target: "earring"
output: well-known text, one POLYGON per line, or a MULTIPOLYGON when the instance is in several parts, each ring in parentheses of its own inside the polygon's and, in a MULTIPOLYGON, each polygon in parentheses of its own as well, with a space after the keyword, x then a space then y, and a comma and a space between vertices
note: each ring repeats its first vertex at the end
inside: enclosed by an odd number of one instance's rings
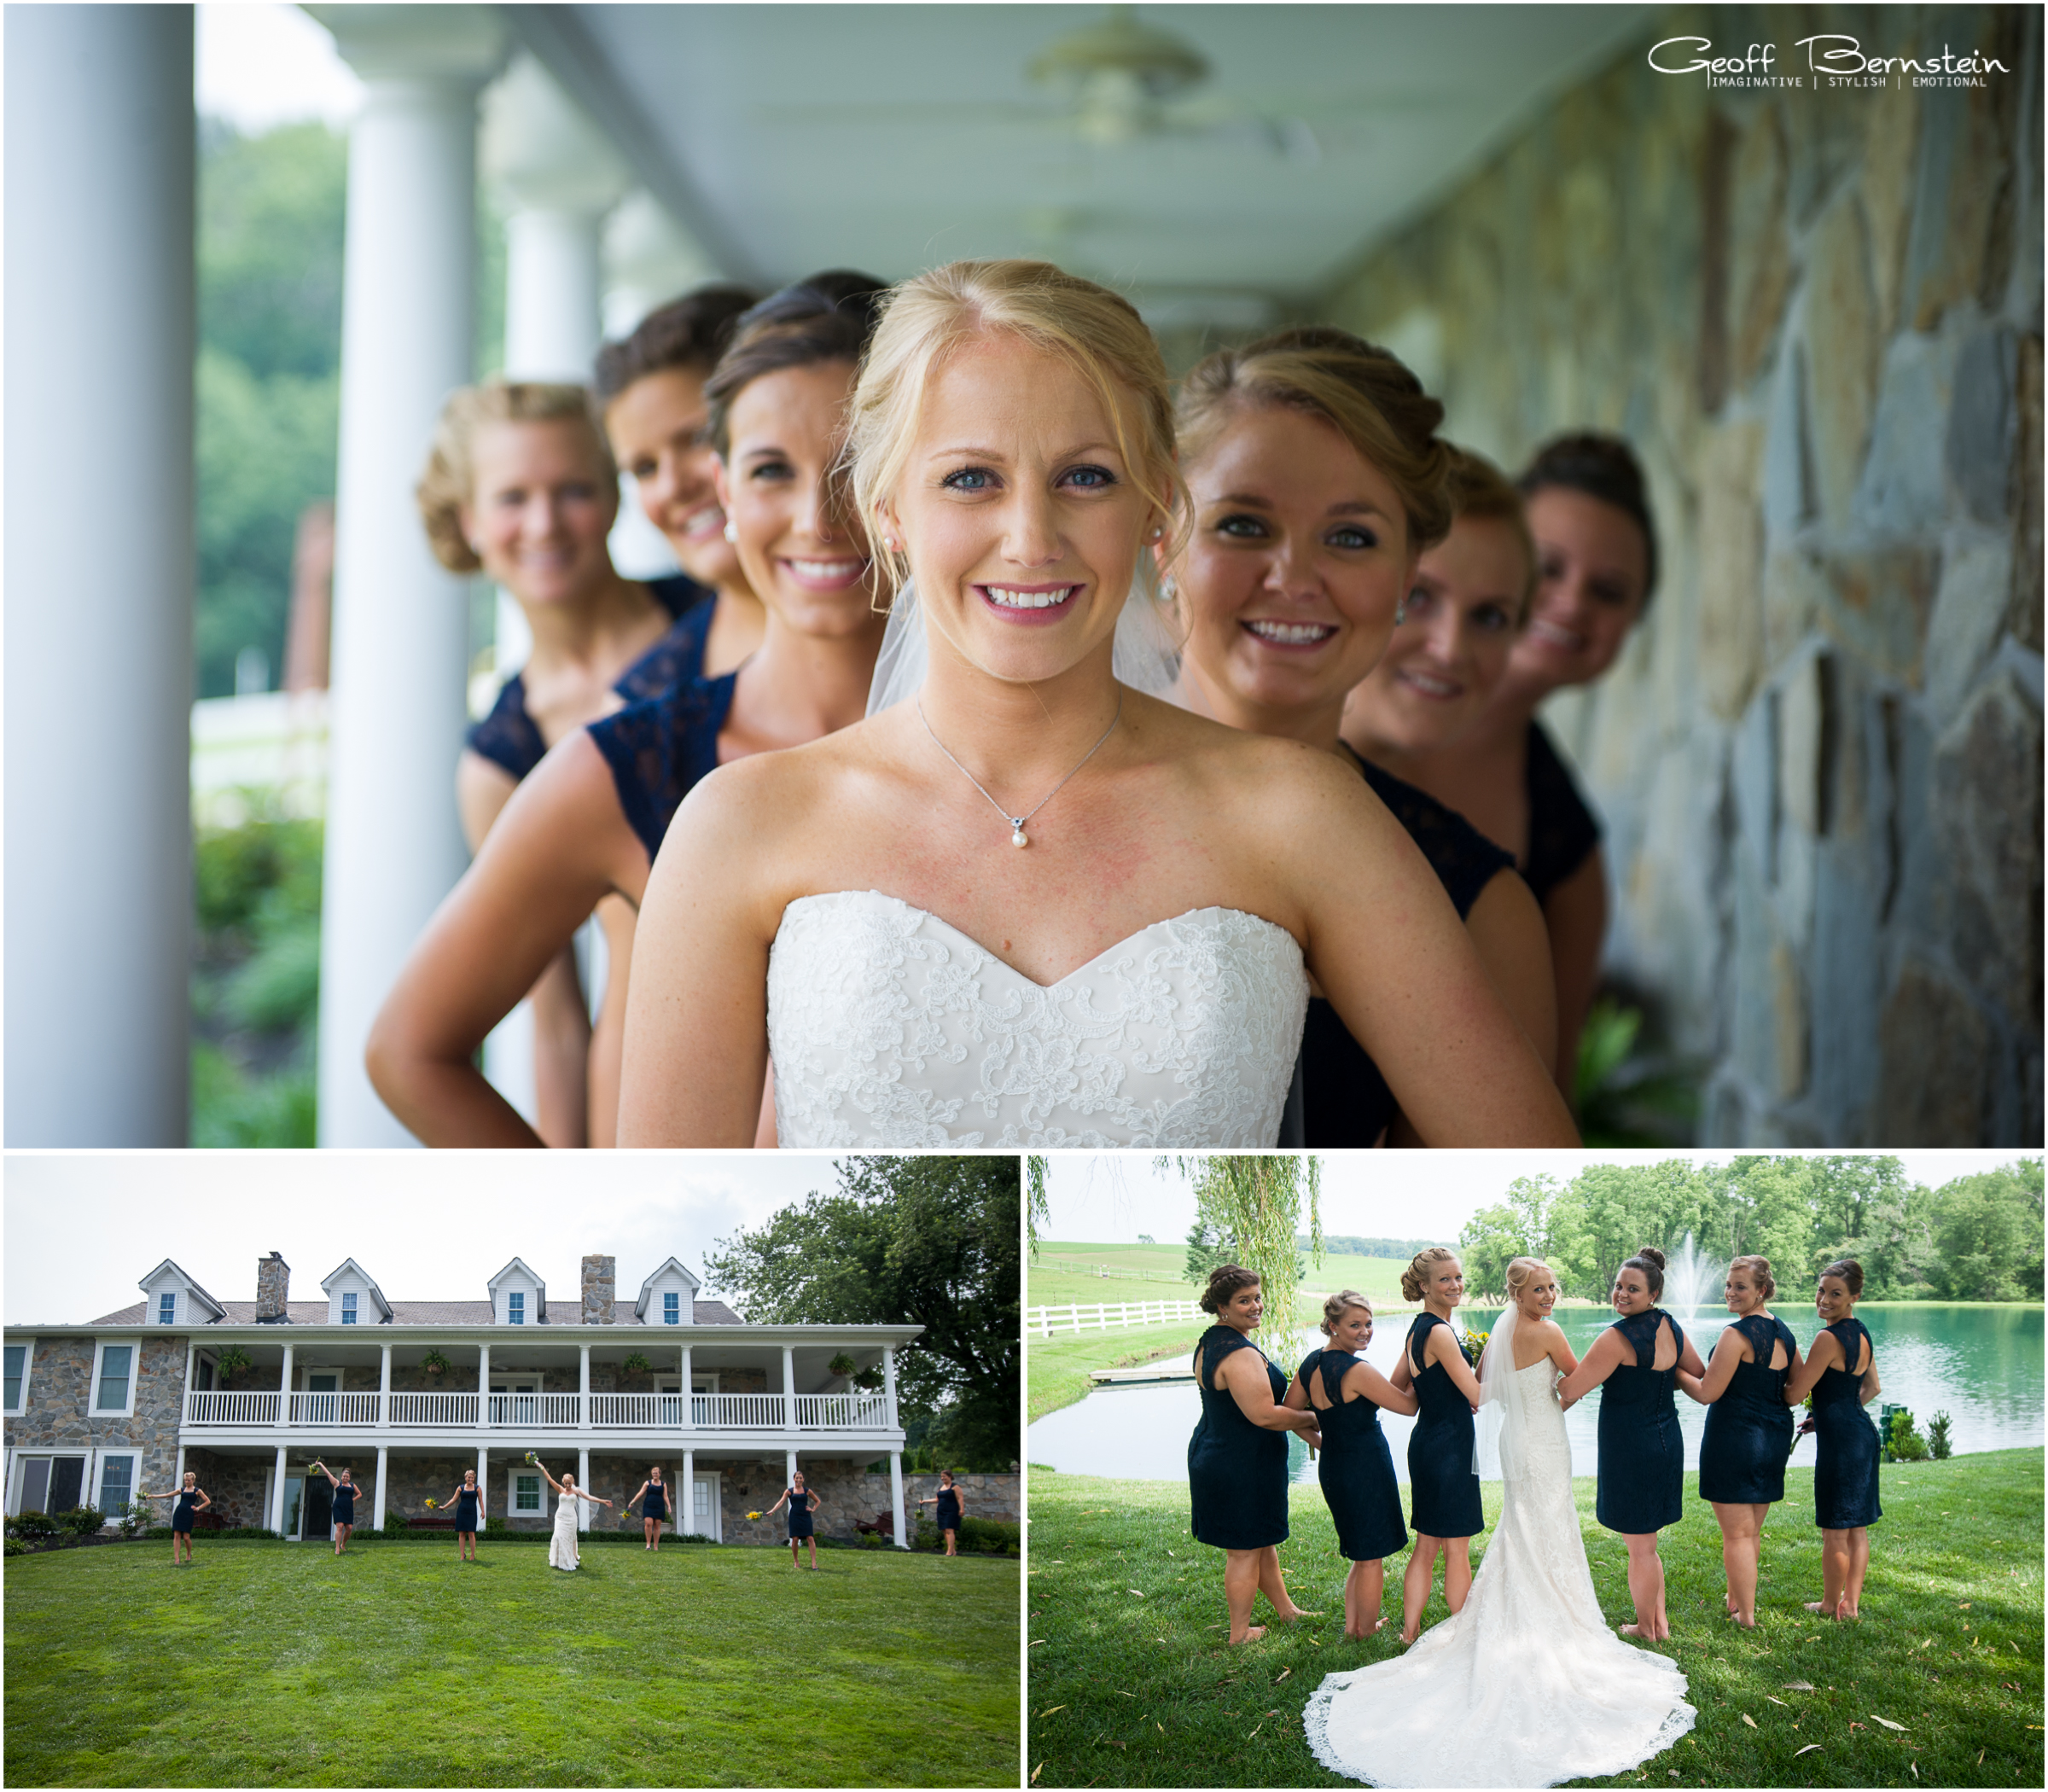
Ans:
POLYGON ((1163 526, 1155 525, 1152 529, 1147 538, 1148 542, 1156 544, 1163 537, 1163 526))
POLYGON ((736 544, 737 538, 736 526, 729 519, 724 525, 723 531, 724 538, 730 544, 736 544))
POLYGON ((1162 597, 1167 602, 1171 603, 1177 602, 1178 593, 1176 579, 1170 574, 1161 578, 1161 589, 1162 597))
POLYGON ((1412 591, 1405 594, 1398 602, 1393 616, 1394 626, 1399 627, 1405 621, 1409 605, 1416 594, 1412 591))

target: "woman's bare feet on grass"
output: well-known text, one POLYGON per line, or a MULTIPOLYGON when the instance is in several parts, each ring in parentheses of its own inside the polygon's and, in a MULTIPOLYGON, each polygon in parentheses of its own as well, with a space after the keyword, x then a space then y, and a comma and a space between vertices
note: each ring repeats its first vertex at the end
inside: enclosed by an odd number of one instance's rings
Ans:
POLYGON ((1263 1626, 1253 1626, 1248 1627, 1246 1633, 1242 1637, 1234 1637, 1229 1639, 1233 1646, 1261 1639, 1266 1633, 1267 1627, 1263 1626))

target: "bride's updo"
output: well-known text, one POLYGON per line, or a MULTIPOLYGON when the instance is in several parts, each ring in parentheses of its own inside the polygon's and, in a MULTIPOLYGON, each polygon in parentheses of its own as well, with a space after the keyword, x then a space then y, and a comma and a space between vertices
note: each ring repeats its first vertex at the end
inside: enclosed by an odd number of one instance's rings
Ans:
POLYGON ((1516 1256, 1509 1262, 1504 1274, 1505 1289, 1509 1301, 1518 1306, 1521 1291, 1536 1275, 1549 1273, 1549 1265, 1542 1260, 1527 1256, 1516 1256))
POLYGON ((978 336, 1005 332, 1068 364, 1097 393, 1111 420, 1125 464, 1149 492, 1165 495, 1168 509, 1159 520, 1169 525, 1184 489, 1176 466, 1173 415, 1166 368, 1156 342, 1132 305, 1115 293, 1041 260, 957 261, 906 280, 891 292, 866 355, 853 398, 847 456, 856 505, 873 553, 895 588, 907 572, 903 554, 883 543, 879 507, 896 490, 917 433, 925 393, 950 356, 978 336))
POLYGON ((1348 1310, 1363 1309, 1370 1318, 1373 1312, 1370 1300, 1359 1291, 1347 1289, 1327 1297, 1323 1305, 1323 1318, 1319 1328, 1325 1336, 1331 1336, 1348 1310))
POLYGON ((1662 1295, 1666 1254, 1655 1248, 1644 1247, 1623 1262, 1621 1269, 1635 1268, 1644 1274, 1649 1291, 1653 1300, 1662 1295))
POLYGON ((1429 1247, 1417 1254, 1400 1277, 1400 1288, 1405 1300, 1417 1303, 1423 1300, 1435 1265, 1446 1262, 1457 1262, 1456 1254, 1443 1247, 1429 1247))

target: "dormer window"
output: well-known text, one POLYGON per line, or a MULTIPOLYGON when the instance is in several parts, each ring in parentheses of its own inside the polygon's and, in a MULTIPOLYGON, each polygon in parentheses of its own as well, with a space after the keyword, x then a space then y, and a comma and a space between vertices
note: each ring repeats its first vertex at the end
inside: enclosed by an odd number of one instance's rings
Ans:
POLYGON ((526 1322, 525 1306, 525 1295, 523 1291, 511 1289, 507 1295, 509 1324, 522 1326, 526 1322))
POLYGON ((175 1324, 176 1305, 176 1292, 165 1292, 160 1297, 158 1319, 160 1324, 171 1325, 175 1324))
POLYGON ((672 1290, 663 1293, 663 1323, 671 1325, 679 1324, 681 1321, 679 1292, 672 1290))
POLYGON ((341 1303, 340 1323, 346 1326, 358 1324, 358 1297, 357 1292, 348 1291, 342 1294, 340 1299, 341 1303))

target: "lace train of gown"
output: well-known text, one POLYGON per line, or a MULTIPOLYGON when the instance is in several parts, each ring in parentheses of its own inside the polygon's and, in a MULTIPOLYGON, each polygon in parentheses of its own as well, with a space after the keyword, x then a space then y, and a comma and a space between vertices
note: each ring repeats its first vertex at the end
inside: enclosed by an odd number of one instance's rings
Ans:
POLYGON ((1426 1632, 1400 1657, 1325 1678, 1304 1713, 1306 1735, 1317 1758, 1333 1772, 1381 1787, 1539 1787, 1624 1772, 1668 1747, 1694 1726, 1684 1676, 1667 1658, 1624 1641, 1607 1626, 1594 1591, 1572 1495, 1570 1449, 1548 1359, 1516 1374, 1512 1395, 1523 1403, 1527 1461, 1506 1461, 1504 1510, 1462 1610, 1426 1632))
POLYGON ((1050 986, 1037 985, 938 916, 872 890, 805 896, 788 904, 771 953, 766 992, 779 1143, 786 1146, 1270 1147, 1276 1142, 1302 1032, 1308 985, 1299 946, 1288 931, 1259 916, 1213 906, 1149 925, 1050 986))

